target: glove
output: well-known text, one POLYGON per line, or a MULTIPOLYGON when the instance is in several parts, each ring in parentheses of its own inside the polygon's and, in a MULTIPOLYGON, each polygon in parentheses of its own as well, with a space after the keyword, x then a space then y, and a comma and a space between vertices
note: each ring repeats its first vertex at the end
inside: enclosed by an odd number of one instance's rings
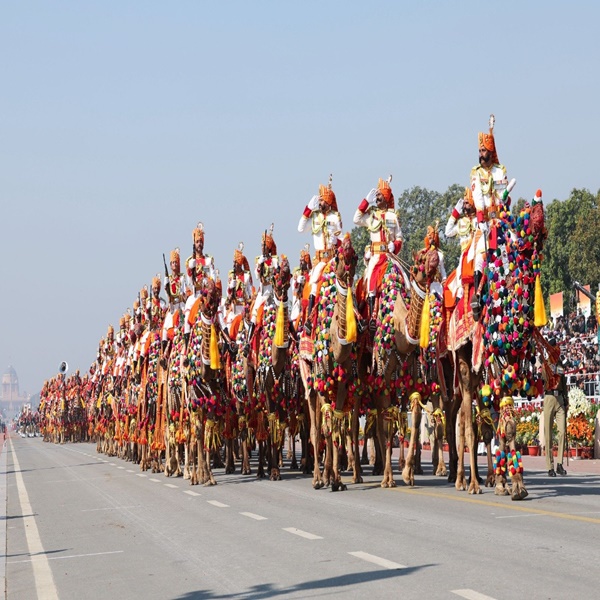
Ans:
POLYGON ((312 211, 314 211, 318 209, 320 204, 320 198, 318 195, 314 195, 308 203, 308 208, 312 211))
POLYGON ((488 224, 487 222, 483 221, 480 223, 479 224, 479 228, 483 233, 487 233, 489 231, 488 224))
POLYGON ((166 276, 165 276, 163 284, 164 285, 164 289, 167 289, 169 285, 169 278, 166 276))
POLYGON ((377 190, 372 188, 365 198, 368 204, 372 206, 376 204, 377 198, 377 190))
POLYGON ((265 261, 265 257, 261 255, 261 256, 258 257, 258 261, 257 261, 259 265, 262 265, 265 261))
POLYGON ((190 258, 188 262, 188 267, 191 271, 192 270, 196 267, 196 262, 194 258, 190 258))
POLYGON ((372 255, 371 251, 369 250, 367 250, 364 255, 364 259, 367 261, 369 261, 371 259, 372 255))
POLYGON ((464 203, 464 199, 462 198, 460 198, 456 205, 456 209, 458 212, 462 214, 464 203))
POLYGON ((395 245, 393 241, 390 241, 388 244, 388 252, 393 253, 394 253, 395 249, 395 245))
POLYGON ((305 282, 305 277, 303 275, 299 275, 301 276, 298 276, 297 281, 299 285, 303 285, 305 282))

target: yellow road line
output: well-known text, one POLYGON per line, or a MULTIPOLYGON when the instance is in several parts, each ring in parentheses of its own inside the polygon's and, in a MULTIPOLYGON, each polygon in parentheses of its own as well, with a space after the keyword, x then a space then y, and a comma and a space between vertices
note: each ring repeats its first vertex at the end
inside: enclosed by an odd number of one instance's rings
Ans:
MULTIPOLYGON (((432 492, 414 488, 399 486, 391 489, 403 493, 459 502, 468 503, 491 507, 498 509, 509 510, 526 513, 577 521, 600 524, 600 518, 588 517, 582 515, 578 515, 528 507, 510 500, 510 496, 503 497, 510 503, 503 504, 499 501, 484 500, 472 495, 460 495, 468 492, 457 492, 457 496, 446 492, 432 492)), ((367 487, 379 487, 378 483, 369 484, 363 484, 367 487)))

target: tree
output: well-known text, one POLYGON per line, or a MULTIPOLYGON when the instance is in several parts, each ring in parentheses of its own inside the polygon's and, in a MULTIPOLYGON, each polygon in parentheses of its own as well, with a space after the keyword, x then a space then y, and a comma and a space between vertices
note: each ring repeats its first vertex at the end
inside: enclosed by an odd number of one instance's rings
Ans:
MULTIPOLYGON (((545 296, 562 291, 570 292, 573 280, 579 280, 581 284, 597 283, 599 279, 593 264, 594 256, 598 256, 597 220, 600 192, 595 196, 585 189, 573 189, 568 199, 563 201, 555 200, 546 207, 546 226, 549 234, 544 246, 542 266, 542 285, 545 296), (579 260, 585 255, 585 260, 579 260)), ((569 311, 575 307, 564 307, 569 311)), ((571 294, 565 294, 568 299, 571 294)))

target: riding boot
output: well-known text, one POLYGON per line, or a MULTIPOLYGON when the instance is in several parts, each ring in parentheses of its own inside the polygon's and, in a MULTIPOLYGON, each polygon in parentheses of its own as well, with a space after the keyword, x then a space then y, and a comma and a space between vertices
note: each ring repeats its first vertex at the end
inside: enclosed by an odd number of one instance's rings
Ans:
POLYGON ((184 333, 185 347, 187 350, 188 346, 190 337, 190 333, 188 332, 189 333, 184 333))
POLYGON ((376 330, 375 307, 375 295, 369 294, 367 298, 369 313, 369 330, 372 336, 376 330))
POLYGON ((480 320, 481 316, 481 300, 480 296, 479 289, 481 283, 482 275, 481 271, 476 270, 474 273, 474 291, 471 303, 471 307, 473 315, 473 319, 476 323, 480 320))
POLYGON ((304 327, 304 331, 307 336, 311 336, 312 332, 312 327, 311 314, 314 306, 315 300, 315 295, 311 294, 310 293, 308 301, 308 305, 306 313, 306 321, 304 327))
POLYGON ((248 325, 248 329, 246 341, 244 349, 244 356, 248 356, 250 348, 250 346, 254 333, 256 325, 254 322, 250 321, 248 325))

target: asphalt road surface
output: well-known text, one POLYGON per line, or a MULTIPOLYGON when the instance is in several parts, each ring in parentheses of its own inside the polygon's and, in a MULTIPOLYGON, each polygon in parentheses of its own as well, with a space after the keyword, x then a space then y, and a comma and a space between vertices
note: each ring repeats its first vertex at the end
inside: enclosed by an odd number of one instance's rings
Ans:
POLYGON ((273 482, 216 470, 217 487, 190 486, 187 480, 140 472, 139 466, 97 454, 93 444, 56 445, 13 436, 0 453, 0 516, 5 517, 0 537, 6 546, 1 575, 5 577, 5 596, 10 600, 53 599, 204 599, 323 598, 410 598, 484 600, 566 598, 570 600, 600 597, 597 566, 600 562, 600 475, 581 473, 550 479, 544 471, 526 470, 529 497, 523 503, 496 496, 488 489, 478 497, 457 491, 444 480, 433 476, 429 464, 413 489, 406 487, 398 474, 396 489, 381 489, 368 466, 364 484, 352 485, 347 474, 348 491, 312 490, 310 479, 284 465, 282 482, 273 482))

